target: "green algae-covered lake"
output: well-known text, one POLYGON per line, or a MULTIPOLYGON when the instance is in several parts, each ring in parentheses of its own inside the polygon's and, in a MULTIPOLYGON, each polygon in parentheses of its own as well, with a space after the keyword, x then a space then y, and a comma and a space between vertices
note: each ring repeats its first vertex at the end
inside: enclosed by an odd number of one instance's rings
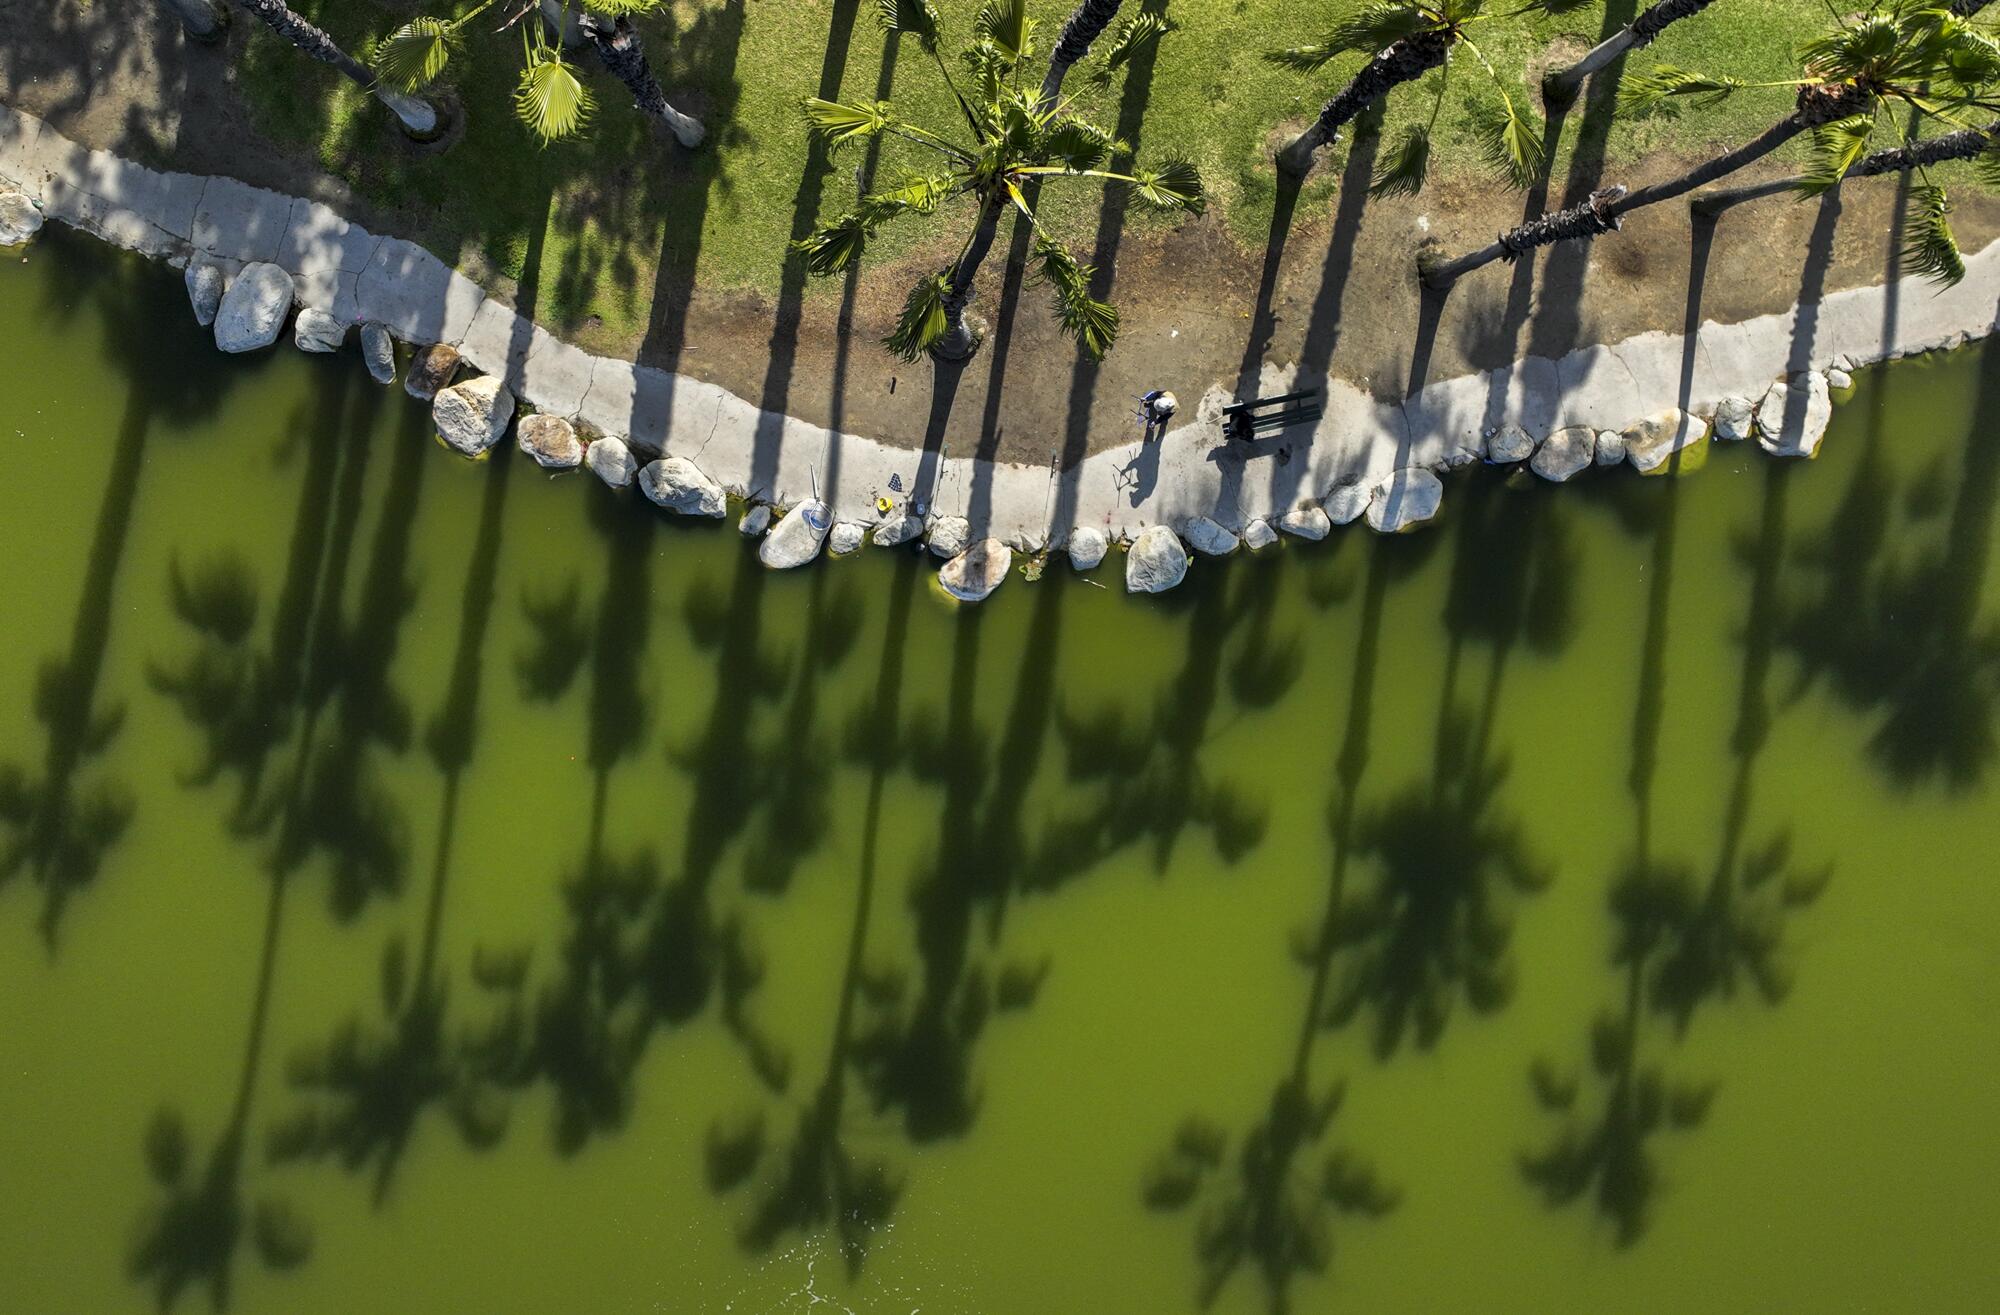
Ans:
POLYGON ((242 1312, 895 1312, 1991 1310, 2000 1298, 2000 886, 1996 888, 2000 347, 1864 372, 1814 463, 1785 465, 1727 444, 1681 479, 1596 471, 1560 491, 1482 473, 1453 482, 1439 526, 1389 541, 1358 531, 1197 569, 1175 595, 1136 601, 1055 567, 971 610, 944 601, 927 560, 895 549, 774 575, 730 528, 679 525, 581 475, 551 482, 518 455, 468 465, 431 441, 427 411, 342 357, 221 358, 193 326, 178 279, 57 238, 0 265, 0 1216, 0 1310, 56 1315, 214 1306, 242 1312))

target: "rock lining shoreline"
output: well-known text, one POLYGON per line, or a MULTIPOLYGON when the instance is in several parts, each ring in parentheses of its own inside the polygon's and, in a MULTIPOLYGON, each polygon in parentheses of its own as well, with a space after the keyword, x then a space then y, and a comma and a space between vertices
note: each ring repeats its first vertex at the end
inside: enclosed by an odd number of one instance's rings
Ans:
MULTIPOLYGON (((721 518, 731 496, 752 504, 741 526, 773 569, 800 566, 821 555, 922 540, 944 562, 939 579, 950 596, 978 602, 1004 582, 1013 555, 1067 550, 1074 570, 1094 570, 1111 544, 1124 545, 1127 591, 1159 593, 1184 579, 1191 557, 1266 548, 1284 533, 1310 542, 1358 519, 1383 533, 1411 531, 1436 515, 1445 489, 1438 474, 1478 462, 1523 466, 1551 482, 1624 462, 1647 474, 1698 466, 1709 442, 1754 439, 1773 457, 1812 457, 1855 367, 1956 345, 1991 332, 2000 313, 2000 241, 1967 259, 1967 278, 1944 292, 1913 281, 1845 290, 1780 313, 1731 324, 1703 322, 1693 336, 1655 332, 1432 383, 1399 402, 1379 402, 1340 378, 1326 379, 1323 414, 1310 433, 1260 441, 1246 457, 1222 439, 1223 387, 1209 386, 1190 419, 1150 445, 1137 440, 1093 455, 1067 472, 908 449, 771 413, 711 383, 582 351, 529 322, 421 246, 366 231, 323 204, 219 177, 160 172, 74 143, 30 114, 0 106, 0 242, 29 240, 45 216, 185 270, 192 311, 224 350, 260 350, 276 340, 295 306, 294 341, 304 351, 338 351, 356 327, 370 375, 387 384, 397 377, 392 336, 413 348, 404 386, 432 403, 443 441, 467 456, 485 455, 514 429, 521 450, 550 472, 585 466, 614 488, 637 482, 653 503, 676 513, 721 518)), ((1299 388, 1294 367, 1264 365, 1259 392, 1269 395, 1299 388)))

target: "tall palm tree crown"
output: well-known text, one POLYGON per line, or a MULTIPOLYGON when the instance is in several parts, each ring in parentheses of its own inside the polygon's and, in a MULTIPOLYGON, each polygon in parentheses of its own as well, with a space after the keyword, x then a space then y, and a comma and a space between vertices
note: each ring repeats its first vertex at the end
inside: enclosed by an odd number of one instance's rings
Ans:
POLYGON ((1376 181, 1378 190, 1412 192, 1420 188, 1428 166, 1431 131, 1448 82, 1450 58, 1459 45, 1471 51, 1501 97, 1499 111, 1486 113, 1482 126, 1488 158, 1511 182, 1524 187, 1542 164, 1544 146, 1540 130, 1510 95, 1502 79, 1467 33, 1478 23, 1536 13, 1560 13, 1580 6, 1585 0, 1534 0, 1510 10, 1488 12, 1486 0, 1372 0, 1342 18, 1316 42, 1268 53, 1268 61, 1302 72, 1315 72, 1343 54, 1358 52, 1372 56, 1343 89, 1326 102, 1312 123, 1278 155, 1279 170, 1297 176, 1307 173, 1318 150, 1336 141, 1339 131, 1399 86, 1441 69, 1430 123, 1409 129, 1376 181))
MULTIPOLYGON (((1809 131, 1813 142, 1799 190, 1811 196, 1835 187, 1863 160, 1889 106, 1902 104, 1955 129, 1976 129, 2000 107, 2000 46, 1970 20, 1929 0, 1878 0, 1864 12, 1839 19, 1833 30, 1805 44, 1799 53, 1801 77, 1755 84, 1729 76, 1707 75, 1666 64, 1627 80, 1620 88, 1620 109, 1630 114, 1652 113, 1676 97, 1711 105, 1742 91, 1777 88, 1793 90, 1795 111, 1727 160, 1730 167, 1706 176, 1689 175, 1633 193, 1616 209, 1624 211, 1680 194, 1765 154, 1789 138, 1809 131)), ((1910 236, 1903 255, 1908 270, 1947 284, 1963 278, 1964 267, 1949 225, 1950 203, 1946 190, 1927 178, 1910 194, 1910 236)), ((2000 157, 1990 151, 1981 158, 1987 171, 2000 170, 2000 157)))
POLYGON ((952 359, 967 356, 974 346, 963 317, 975 276, 1005 211, 1012 207, 1033 228, 1036 271, 1053 293, 1057 322, 1092 358, 1101 358, 1118 334, 1117 310, 1088 296, 1090 270, 1040 224, 1033 198, 1035 184, 1062 179, 1096 179, 1128 185, 1145 203, 1161 210, 1200 213, 1205 199, 1194 165, 1178 158, 1124 175, 1100 168, 1118 145, 1109 133, 1071 113, 1068 102, 1043 106, 1038 85, 1026 84, 1022 73, 1034 54, 1025 0, 986 0, 975 21, 973 42, 959 56, 964 72, 956 79, 939 50, 939 18, 932 0, 877 0, 886 27, 914 36, 946 81, 963 116, 966 133, 950 135, 901 119, 889 102, 804 101, 809 128, 834 148, 885 136, 918 148, 935 172, 909 171, 897 186, 860 196, 854 208, 794 244, 812 273, 823 275, 849 269, 884 222, 907 215, 931 215, 959 197, 976 203, 976 223, 953 262, 914 284, 896 327, 883 341, 897 356, 910 361, 929 350, 952 359))

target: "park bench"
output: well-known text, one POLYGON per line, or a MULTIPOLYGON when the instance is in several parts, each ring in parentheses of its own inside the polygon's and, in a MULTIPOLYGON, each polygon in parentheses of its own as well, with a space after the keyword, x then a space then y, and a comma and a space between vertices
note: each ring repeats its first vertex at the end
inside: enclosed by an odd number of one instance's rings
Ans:
POLYGON ((1250 443, 1263 433, 1318 419, 1322 413, 1321 390, 1315 390, 1233 403, 1223 409, 1225 439, 1250 443))

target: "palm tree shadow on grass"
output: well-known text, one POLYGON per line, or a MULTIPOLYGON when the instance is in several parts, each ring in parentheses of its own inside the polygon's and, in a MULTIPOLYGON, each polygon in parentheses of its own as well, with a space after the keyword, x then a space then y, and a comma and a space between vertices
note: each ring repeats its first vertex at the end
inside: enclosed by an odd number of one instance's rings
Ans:
POLYGON ((217 364, 195 335, 156 336, 147 327, 185 314, 177 280, 123 261, 105 262, 79 240, 52 234, 42 249, 54 289, 50 309, 58 320, 80 313, 98 316, 107 324, 106 357, 128 381, 67 648, 40 661, 32 706, 45 735, 39 763, 0 762, 0 892, 22 875, 41 892, 39 930, 51 954, 57 948, 62 918, 72 898, 92 885, 131 823, 135 805, 129 788, 97 765, 118 738, 126 712, 122 702, 103 703, 101 687, 113 636, 117 583, 144 477, 149 441, 157 424, 183 426, 213 412, 238 374, 217 364))

